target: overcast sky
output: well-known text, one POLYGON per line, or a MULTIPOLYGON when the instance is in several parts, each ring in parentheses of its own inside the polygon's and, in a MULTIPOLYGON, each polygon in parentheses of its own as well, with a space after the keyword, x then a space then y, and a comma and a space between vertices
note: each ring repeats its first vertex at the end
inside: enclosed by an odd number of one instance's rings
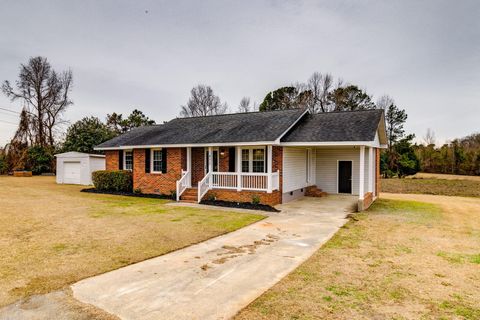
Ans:
MULTIPOLYGON (((134 108, 139 108, 159 123, 178 115, 180 106, 186 103, 191 88, 200 83, 207 84, 235 110, 241 98, 246 95, 259 104, 267 92, 298 81, 306 81, 314 71, 326 72, 364 89, 376 99, 383 94, 390 94, 400 107, 406 109, 409 117, 406 129, 421 138, 428 128, 434 129, 438 142, 480 131, 480 1, 205 1, 12 1, 0 0, 0 80, 16 81, 20 63, 26 63, 31 56, 46 56, 57 71, 72 68, 74 79, 72 97, 75 102, 64 116, 71 122, 93 115, 104 119, 108 112, 128 113, 134 108)), ((0 111, 0 145, 4 144, 13 136, 18 119, 16 114, 0 111)), ((20 111, 20 102, 12 103, 1 94, 0 107, 20 111)))

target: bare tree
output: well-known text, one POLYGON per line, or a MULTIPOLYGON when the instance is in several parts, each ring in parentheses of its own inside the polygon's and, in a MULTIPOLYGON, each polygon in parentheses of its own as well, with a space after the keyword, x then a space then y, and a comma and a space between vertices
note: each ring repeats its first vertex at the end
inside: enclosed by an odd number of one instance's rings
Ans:
POLYGON ((308 106, 310 112, 314 113, 323 112, 329 112, 329 101, 327 98, 333 87, 333 78, 331 74, 322 74, 318 72, 314 72, 308 81, 306 87, 311 93, 311 97, 310 102, 308 106))
POLYGON ((383 95, 377 100, 376 107, 379 109, 387 110, 388 107, 390 107, 390 105, 395 105, 395 102, 393 98, 388 95, 383 95))
POLYGON ((245 112, 249 112, 250 110, 250 98, 246 97, 243 97, 240 102, 238 109, 238 112, 244 113, 245 112))
POLYGON ((16 83, 16 91, 14 90, 9 81, 5 81, 2 86, 2 92, 13 101, 18 100, 23 101, 26 112, 30 115, 31 129, 35 136, 35 144, 42 146, 47 145, 47 139, 50 146, 54 146, 54 131, 57 126, 62 123, 61 116, 72 102, 68 96, 71 89, 72 81, 72 73, 70 70, 62 72, 59 76, 52 68, 50 64, 45 57, 34 57, 29 60, 28 65, 21 64, 19 79, 16 83))
POLYGON ((433 145, 435 145, 435 134, 433 130, 429 128, 428 127, 426 134, 423 138, 424 141, 426 146, 433 145))
POLYGON ((204 116, 211 115, 224 114, 229 106, 225 103, 222 104, 219 97, 215 95, 211 87, 206 85, 197 85, 196 87, 192 88, 190 97, 186 105, 181 106, 180 116, 185 117, 204 116))

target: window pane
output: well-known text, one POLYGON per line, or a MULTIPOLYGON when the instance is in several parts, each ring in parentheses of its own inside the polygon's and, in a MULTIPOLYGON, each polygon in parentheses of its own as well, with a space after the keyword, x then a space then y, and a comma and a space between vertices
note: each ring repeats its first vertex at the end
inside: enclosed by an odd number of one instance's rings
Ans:
POLYGON ((153 153, 153 171, 156 172, 161 172, 162 170, 162 151, 160 150, 154 150, 153 153))
POLYGON ((248 160, 246 161, 242 161, 242 172, 249 172, 249 162, 248 160))
POLYGON ((256 161, 263 161, 264 159, 264 149, 254 149, 253 152, 253 160, 256 161))
POLYGON ((263 174, 264 170, 264 161, 253 161, 252 168, 254 173, 255 172, 262 172, 263 174))
POLYGON ((132 152, 130 151, 126 151, 125 154, 125 169, 128 170, 132 170, 133 158, 132 152))
POLYGON ((249 151, 251 150, 247 149, 242 149, 242 161, 248 161, 249 159, 249 151))

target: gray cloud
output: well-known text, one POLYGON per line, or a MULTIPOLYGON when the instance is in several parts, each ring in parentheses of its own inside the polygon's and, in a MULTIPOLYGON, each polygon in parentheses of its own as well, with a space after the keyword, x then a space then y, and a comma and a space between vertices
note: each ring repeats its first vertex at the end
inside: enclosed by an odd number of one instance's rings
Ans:
MULTIPOLYGON (((190 88, 199 83, 207 83, 234 109, 243 95, 260 103, 267 91, 297 81, 305 81, 313 71, 328 72, 360 86, 375 96, 390 94, 409 115, 407 129, 421 137, 430 126, 441 140, 465 135, 479 130, 480 110, 478 105, 480 77, 480 3, 476 1, 433 1, 326 1, 322 2, 272 1, 121 1, 42 1, 35 2, 1 1, 0 28, 4 31, 0 40, 0 80, 16 80, 19 64, 26 62, 29 56, 40 55, 47 56, 56 69, 72 68, 74 75, 73 99, 75 103, 65 116, 72 122, 88 115, 103 117, 110 112, 128 112, 134 107, 140 107, 157 121, 168 120, 178 114, 179 106, 187 101, 190 88)), ((13 134, 16 126, 0 123, 0 144, 4 144, 13 134)), ((20 110, 19 103, 12 104, 1 95, 0 106, 20 110)), ((0 112, 0 119, 11 121, 16 118, 0 112)))

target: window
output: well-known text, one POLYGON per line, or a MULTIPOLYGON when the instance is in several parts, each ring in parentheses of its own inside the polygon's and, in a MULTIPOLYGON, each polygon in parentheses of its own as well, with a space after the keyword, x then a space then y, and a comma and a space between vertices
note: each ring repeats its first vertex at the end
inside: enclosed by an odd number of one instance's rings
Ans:
POLYGON ((242 172, 246 172, 265 173, 265 148, 252 148, 250 149, 242 149, 242 172))
POLYGON ((152 172, 158 172, 156 173, 162 172, 162 150, 160 149, 155 149, 157 150, 152 150, 152 172))
POLYGON ((242 172, 249 172, 249 153, 250 149, 242 149, 242 172))
POLYGON ((124 158, 125 170, 132 170, 133 168, 133 152, 131 151, 125 151, 124 154, 124 158))
POLYGON ((252 166, 253 172, 265 172, 265 150, 263 149, 252 149, 253 154, 252 159, 252 166))

